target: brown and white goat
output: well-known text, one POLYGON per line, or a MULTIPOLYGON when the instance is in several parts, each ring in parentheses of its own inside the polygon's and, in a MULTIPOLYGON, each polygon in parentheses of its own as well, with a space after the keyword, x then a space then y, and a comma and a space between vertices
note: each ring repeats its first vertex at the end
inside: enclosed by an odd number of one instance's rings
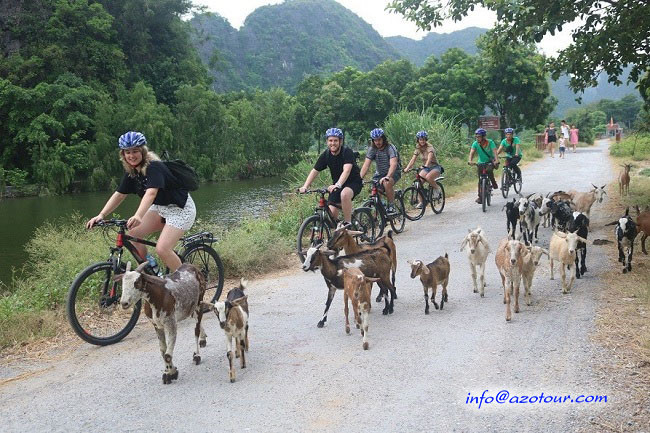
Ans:
POLYGON ((369 319, 369 314, 371 306, 371 291, 372 283, 379 281, 379 278, 367 277, 357 268, 347 268, 343 270, 344 288, 344 310, 346 322, 345 327, 346 333, 350 335, 349 312, 349 306, 348 301, 351 300, 355 319, 356 327, 361 329, 362 341, 363 350, 369 349, 368 335, 369 319))
POLYGON ((484 274, 485 268, 485 264, 487 257, 491 250, 481 228, 477 226, 477 229, 473 230, 468 229, 468 234, 463 240, 460 247, 460 251, 466 250, 468 256, 474 288, 474 293, 478 293, 480 288, 480 296, 484 298, 485 278, 484 274), (478 267, 479 280, 477 284, 477 269, 478 267))
POLYGON ((584 213, 588 218, 590 215, 590 210, 593 204, 597 201, 601 203, 607 194, 605 190, 606 185, 599 187, 592 184, 594 189, 588 192, 580 192, 573 190, 568 191, 567 193, 570 197, 576 211, 584 213))
POLYGON ((639 207, 636 205, 637 217, 636 223, 638 232, 643 234, 641 238, 641 242, 642 252, 647 255, 645 244, 646 239, 650 234, 650 210, 647 209, 643 211, 640 211, 639 207))
MULTIPOLYGON (((362 251, 377 249, 386 253, 390 257, 392 265, 391 270, 392 270, 391 281, 394 287, 397 263, 396 248, 392 235, 391 229, 383 236, 379 238, 374 242, 370 244, 358 244, 353 236, 359 236, 364 232, 348 230, 345 226, 340 225, 333 233, 327 244, 328 249, 336 251, 343 249, 346 255, 356 254, 362 251)), ((377 302, 381 301, 381 295, 378 295, 377 302)))
POLYGON ((619 193, 621 196, 628 195, 629 191, 630 175, 631 164, 624 164, 622 166, 624 170, 620 172, 618 180, 619 182, 619 193))
POLYGON ((586 243, 588 241, 574 233, 554 232, 550 240, 549 255, 551 279, 554 280, 553 268, 554 260, 560 262, 560 266, 563 290, 561 291, 565 294, 570 292, 574 280, 576 276, 574 270, 577 246, 578 241, 586 243), (571 276, 567 285, 565 266, 571 276))
POLYGON ((350 255, 335 257, 336 252, 323 248, 321 244, 308 249, 302 268, 305 272, 320 270, 328 288, 328 295, 322 319, 318 323, 317 327, 322 328, 327 320, 327 314, 336 290, 344 290, 343 271, 348 268, 359 268, 364 275, 375 278, 380 278, 377 282, 381 291, 384 295, 385 307, 382 312, 384 315, 393 313, 394 303, 394 287, 391 281, 390 275, 392 264, 388 255, 378 250, 369 250, 350 255))
POLYGON ((442 293, 440 306, 440 310, 444 308, 444 303, 448 301, 447 285, 449 280, 450 266, 447 252, 444 257, 441 256, 431 263, 425 265, 421 260, 406 261, 411 267, 411 278, 413 279, 419 276, 424 291, 425 307, 425 314, 429 314, 429 310, 428 293, 430 288, 432 291, 431 300, 436 310, 439 308, 435 300, 437 288, 438 284, 442 286, 442 293))
POLYGON ((165 365, 165 371, 162 376, 163 384, 169 384, 178 378, 178 370, 173 364, 173 354, 177 333, 177 323, 191 316, 196 318, 195 336, 196 340, 196 351, 193 356, 194 363, 198 365, 201 360, 198 347, 205 347, 206 336, 201 325, 202 313, 200 308, 206 287, 205 278, 198 268, 190 264, 183 264, 173 273, 162 278, 144 273, 143 270, 148 262, 141 263, 135 271, 130 271, 131 262, 127 262, 126 273, 115 276, 116 281, 122 279, 122 292, 120 303, 124 309, 129 308, 142 299, 145 301, 145 313, 152 323, 157 333, 160 349, 165 365))
POLYGON ((524 285, 525 293, 525 299, 526 305, 530 306, 532 304, 531 295, 532 281, 536 270, 539 264, 542 255, 544 254, 548 257, 550 252, 538 246, 527 247, 526 253, 523 257, 522 272, 522 281, 524 285))
POLYGON ((218 301, 213 304, 205 302, 201 304, 209 310, 214 311, 218 319, 220 326, 224 331, 226 339, 227 356, 229 363, 229 373, 230 383, 235 382, 236 376, 234 365, 234 357, 240 358, 240 366, 242 369, 246 368, 245 352, 248 352, 249 347, 248 332, 248 323, 249 313, 246 291, 246 281, 242 278, 238 287, 231 289, 228 293, 226 301, 218 301), (235 350, 233 353, 233 342, 234 341, 235 350))
POLYGON ((495 262, 501 277, 504 295, 504 304, 506 304, 506 321, 511 321, 511 298, 514 293, 514 309, 515 313, 519 313, 519 290, 522 277, 523 263, 523 258, 527 251, 526 245, 519 240, 514 240, 509 237, 501 240, 495 254, 495 262))

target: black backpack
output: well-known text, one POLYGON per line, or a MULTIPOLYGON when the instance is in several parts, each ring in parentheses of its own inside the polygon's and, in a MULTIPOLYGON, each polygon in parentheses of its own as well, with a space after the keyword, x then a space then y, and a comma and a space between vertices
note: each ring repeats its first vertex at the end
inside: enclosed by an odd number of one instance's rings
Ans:
POLYGON ((179 188, 189 191, 196 191, 199 187, 199 177, 194 169, 182 160, 178 159, 169 160, 169 153, 165 150, 162 155, 163 161, 166 166, 170 171, 176 180, 179 188))

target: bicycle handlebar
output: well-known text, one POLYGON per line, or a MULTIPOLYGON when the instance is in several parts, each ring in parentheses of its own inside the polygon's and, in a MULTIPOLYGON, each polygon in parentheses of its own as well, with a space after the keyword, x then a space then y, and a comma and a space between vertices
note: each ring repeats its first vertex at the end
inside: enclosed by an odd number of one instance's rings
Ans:
POLYGON ((102 220, 98 221, 93 225, 95 226, 99 226, 108 227, 113 226, 126 227, 128 220, 122 219, 110 219, 108 220, 102 220))

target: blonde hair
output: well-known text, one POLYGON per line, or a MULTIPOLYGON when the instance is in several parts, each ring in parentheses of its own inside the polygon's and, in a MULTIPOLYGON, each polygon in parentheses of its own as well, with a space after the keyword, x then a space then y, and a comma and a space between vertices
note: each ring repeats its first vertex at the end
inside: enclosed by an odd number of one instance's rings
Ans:
POLYGON ((157 154, 152 151, 150 151, 146 145, 144 145, 135 149, 139 149, 142 155, 142 160, 140 164, 136 167, 132 166, 126 162, 124 155, 125 150, 120 148, 119 154, 120 160, 126 173, 130 176, 134 178, 137 174, 137 167, 141 173, 146 176, 146 170, 149 165, 152 161, 159 161, 160 159, 157 154))

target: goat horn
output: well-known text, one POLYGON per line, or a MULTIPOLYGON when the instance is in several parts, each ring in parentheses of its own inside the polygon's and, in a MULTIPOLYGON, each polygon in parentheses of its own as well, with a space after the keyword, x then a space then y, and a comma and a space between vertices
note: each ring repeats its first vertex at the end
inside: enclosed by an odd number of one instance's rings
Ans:
POLYGON ((530 199, 530 197, 532 197, 535 193, 531 194, 525 198, 530 199))
POLYGON ((602 186, 601 189, 603 189, 608 185, 606 184, 602 186))
POLYGON ((131 263, 132 262, 128 261, 126 267, 125 272, 129 272, 131 268, 131 263))
POLYGON ((590 184, 596 189, 598 189, 598 187, 592 183, 590 184))
POLYGON ((364 234, 364 232, 360 231, 358 231, 348 230, 348 233, 353 236, 359 236, 364 234))

